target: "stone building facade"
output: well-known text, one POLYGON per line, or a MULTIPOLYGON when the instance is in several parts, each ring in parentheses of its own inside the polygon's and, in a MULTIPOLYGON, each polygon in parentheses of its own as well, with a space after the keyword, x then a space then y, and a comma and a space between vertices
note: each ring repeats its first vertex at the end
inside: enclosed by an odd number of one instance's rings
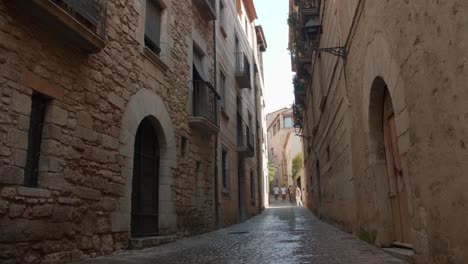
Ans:
POLYGON ((416 1, 322 1, 290 0, 290 43, 293 65, 298 80, 295 85, 296 107, 296 119, 303 128, 306 177, 308 181, 308 207, 324 219, 332 222, 368 241, 382 247, 397 246, 412 249, 414 263, 465 263, 468 256, 468 237, 465 224, 468 220, 466 175, 468 170, 466 145, 468 124, 467 92, 467 17, 463 15, 468 11, 467 5, 462 1, 454 0, 421 4, 416 1))
MULTIPOLYGON (((219 219, 216 186, 220 158, 216 148, 220 128, 219 117, 219 94, 216 83, 217 60, 214 21, 218 16, 214 2, 194 0, 151 0, 71 2, 73 1, 1 1, 0 6, 0 91, 1 96, 0 125, 0 263, 60 263, 106 254, 125 249, 152 245, 215 229, 219 219)), ((257 191, 255 203, 259 203, 260 195, 257 191)), ((246 97, 254 105, 255 99, 246 97)), ((259 109, 254 106, 251 113, 259 109)))
POLYGON ((230 1, 222 0, 218 2, 217 41, 217 51, 218 61, 217 70, 221 99, 221 131, 219 135, 218 148, 219 166, 218 165, 219 183, 220 225, 225 226, 240 222, 258 213, 263 206, 263 200, 264 170, 266 161, 266 141, 264 135, 264 122, 265 118, 263 93, 264 87, 262 54, 266 49, 267 43, 261 26, 255 25, 257 15, 253 1, 230 1))

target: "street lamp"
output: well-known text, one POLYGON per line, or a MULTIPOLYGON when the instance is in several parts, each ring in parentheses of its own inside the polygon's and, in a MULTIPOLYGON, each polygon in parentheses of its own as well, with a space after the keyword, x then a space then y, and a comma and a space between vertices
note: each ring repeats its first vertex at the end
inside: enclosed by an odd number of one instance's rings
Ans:
POLYGON ((307 139, 311 139, 311 137, 304 135, 301 134, 302 128, 302 122, 300 120, 296 120, 295 124, 294 125, 294 131, 296 136, 305 138, 307 139))

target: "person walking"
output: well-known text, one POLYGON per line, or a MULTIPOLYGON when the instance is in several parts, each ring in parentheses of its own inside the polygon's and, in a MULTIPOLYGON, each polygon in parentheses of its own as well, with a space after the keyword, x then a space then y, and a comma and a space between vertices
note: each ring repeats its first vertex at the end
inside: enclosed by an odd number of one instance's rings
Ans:
POLYGON ((302 199, 302 194, 301 190, 299 186, 297 186, 296 189, 296 200, 297 206, 303 206, 302 199))
POLYGON ((287 190, 284 184, 281 189, 282 197, 282 202, 284 203, 286 199, 286 194, 287 190))
POLYGON ((292 189, 291 185, 289 185, 288 190, 287 190, 290 202, 292 202, 292 189))
POLYGON ((275 185, 273 189, 274 194, 276 202, 278 199, 279 189, 277 185, 275 185))

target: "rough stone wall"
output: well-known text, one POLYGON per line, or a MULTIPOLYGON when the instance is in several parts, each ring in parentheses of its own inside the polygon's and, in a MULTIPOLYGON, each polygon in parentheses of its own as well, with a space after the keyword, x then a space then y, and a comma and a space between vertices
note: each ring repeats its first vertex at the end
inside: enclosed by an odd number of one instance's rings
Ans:
MULTIPOLYGON (((467 6, 458 0, 422 4, 413 2, 359 1, 324 2, 324 30, 321 46, 337 46, 344 43, 351 31, 352 39, 348 46, 346 65, 335 57, 320 74, 315 66, 312 89, 315 96, 308 95, 309 106, 317 107, 320 93, 318 82, 323 84, 336 83, 336 92, 327 98, 324 112, 308 109, 306 117, 309 123, 314 122, 322 115, 340 113, 329 108, 333 101, 340 100, 347 111, 341 125, 348 135, 348 141, 337 143, 336 147, 345 150, 342 159, 322 174, 322 199, 326 199, 327 205, 318 206, 317 189, 310 196, 309 203, 323 216, 343 226, 343 214, 336 214, 329 208, 340 206, 339 194, 350 193, 344 200, 347 204, 355 203, 356 213, 345 218, 350 227, 356 234, 379 245, 387 244, 390 230, 386 227, 391 218, 386 217, 384 191, 378 188, 387 175, 383 170, 385 163, 378 154, 382 139, 373 138, 376 128, 371 126, 381 104, 373 95, 372 84, 376 77, 381 77, 387 86, 391 96, 395 114, 399 150, 403 166, 402 171, 408 194, 407 204, 410 216, 410 240, 414 247, 416 263, 464 263, 467 257, 468 239, 462 223, 467 221, 466 198, 467 183, 463 178, 467 169, 466 133, 467 129, 466 85, 467 81, 466 56, 466 33, 467 18, 460 14, 467 11, 467 6), (349 180, 353 183, 344 186, 335 181, 323 182, 325 178, 331 179, 339 177, 341 170, 352 171, 349 180), (333 24, 340 26, 339 34, 333 33, 333 24)), ((315 175, 315 155, 311 150, 307 157, 306 170, 315 175)), ((323 137, 319 126, 316 142, 323 137)), ((308 133, 312 134, 312 126, 307 124, 308 133)), ((319 160, 324 160, 323 154, 319 151, 319 160)), ((331 131, 341 129, 331 126, 331 131)))
MULTIPOLYGON (((165 72, 142 54, 138 34, 142 13, 140 7, 141 1, 108 1, 106 47, 99 53, 90 55, 58 36, 53 28, 47 31, 32 19, 20 16, 6 6, 5 2, 0 3, 0 86, 1 90, 0 135, 0 194, 0 261, 10 263, 61 263, 85 257, 100 255, 127 248, 130 232, 111 232, 112 221, 110 215, 119 207, 118 198, 123 197, 125 180, 122 176, 123 159, 118 150, 120 145, 122 116, 130 97, 144 87, 161 97, 169 114, 177 141, 177 164, 180 160, 180 135, 188 136, 191 147, 184 161, 188 166, 176 166, 172 168, 174 180, 172 189, 177 215, 178 235, 190 235, 196 230, 207 230, 213 226, 212 191, 212 143, 201 147, 200 141, 207 142, 188 126, 187 102, 190 95, 187 82, 190 78, 190 68, 186 63, 189 50, 186 41, 197 18, 193 20, 192 1, 186 0, 173 5, 168 1, 169 17, 167 27, 171 50, 164 61, 169 67, 165 72), (43 132, 38 189, 23 187, 32 89, 37 89, 54 97, 48 105, 43 132), (203 174, 199 181, 200 188, 196 191, 195 160, 204 161, 203 174)), ((207 34, 207 42, 212 44, 212 38, 207 34)))

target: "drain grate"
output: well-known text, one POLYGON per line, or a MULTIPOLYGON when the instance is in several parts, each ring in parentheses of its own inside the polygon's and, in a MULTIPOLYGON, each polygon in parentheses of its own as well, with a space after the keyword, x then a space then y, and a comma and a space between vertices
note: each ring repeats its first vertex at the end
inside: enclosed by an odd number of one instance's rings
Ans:
POLYGON ((301 242, 301 240, 280 240, 279 243, 297 243, 301 242))
POLYGON ((238 235, 239 234, 246 234, 250 232, 247 231, 231 231, 233 232, 228 232, 228 234, 238 235))

